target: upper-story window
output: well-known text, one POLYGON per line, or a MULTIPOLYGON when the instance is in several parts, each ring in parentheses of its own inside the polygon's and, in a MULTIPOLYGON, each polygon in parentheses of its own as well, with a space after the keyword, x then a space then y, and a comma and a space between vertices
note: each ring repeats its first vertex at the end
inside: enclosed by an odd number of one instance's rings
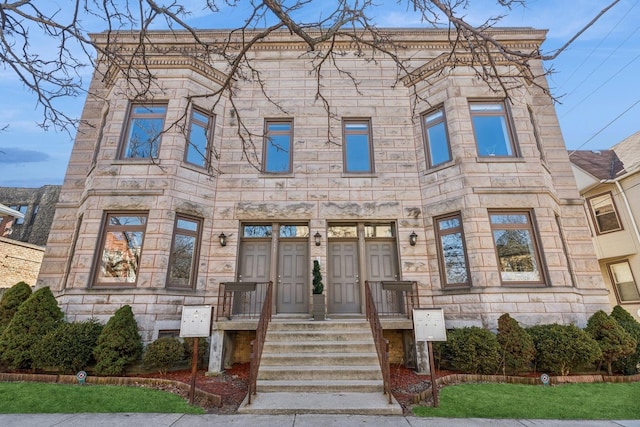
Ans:
POLYGON ((122 213, 107 213, 102 231, 94 282, 96 286, 105 285, 116 285, 135 286, 138 276, 141 253, 147 222, 147 213, 129 212, 122 213))
POLYGON ((343 152, 344 172, 349 173, 369 173, 373 172, 373 156, 371 132, 371 124, 369 119, 345 119, 343 122, 343 152))
POLYGON ((481 157, 507 157, 516 155, 515 146, 507 112, 506 107, 504 102, 470 102, 470 112, 473 125, 478 155, 481 157))
POLYGON ((130 110, 127 127, 120 155, 121 159, 150 159, 158 157, 161 136, 164 126, 164 122, 167 108, 166 105, 134 104, 130 110))
POLYGON ((490 221, 498 262, 501 278, 503 284, 543 284, 544 281, 537 241, 537 237, 532 224, 531 213, 527 211, 515 211, 498 211, 490 212, 490 221))
POLYGON ((441 280, 445 288, 470 285, 467 257, 462 224, 462 219, 460 213, 456 213, 434 219, 435 224, 437 240, 441 280))
POLYGON ((596 229, 597 234, 602 234, 622 230, 622 226, 618 216, 617 212, 611 193, 608 193, 590 198, 588 200, 592 216, 596 229))
POLYGON ((426 154, 428 167, 434 167, 451 160, 451 153, 448 139, 444 108, 442 107, 423 115, 422 120, 426 154))
POLYGON ((201 228, 201 220, 194 218, 183 216, 177 216, 175 224, 169 264, 167 284, 170 287, 179 287, 194 288, 197 276, 198 257, 200 244, 201 228))
POLYGON ((213 118, 209 115, 199 110, 194 108, 191 113, 189 131, 189 135, 185 152, 185 162, 202 168, 207 168, 209 160, 209 144, 212 139, 213 129, 213 118))
POLYGON ((632 272, 628 260, 612 263, 607 265, 612 282, 614 285, 616 295, 620 303, 640 301, 640 294, 632 272))
POLYGON ((263 171, 266 173, 290 173, 292 170, 292 152, 293 130, 293 120, 287 119, 279 119, 277 120, 267 120, 264 124, 266 129, 263 153, 263 171))
MULTIPOLYGON (((24 215, 26 215, 27 210, 28 206, 24 205, 11 205, 10 208, 19 212, 23 214, 24 215)), ((25 219, 24 216, 23 218, 15 218, 14 223, 16 225, 20 225, 24 223, 25 219)))

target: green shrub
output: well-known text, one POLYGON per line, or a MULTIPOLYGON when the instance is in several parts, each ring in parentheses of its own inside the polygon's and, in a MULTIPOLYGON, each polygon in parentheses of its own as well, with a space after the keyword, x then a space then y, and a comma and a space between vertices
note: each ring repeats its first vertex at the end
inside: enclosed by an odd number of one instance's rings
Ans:
POLYGON ((448 332, 447 340, 442 353, 442 358, 446 359, 452 369, 469 373, 495 374, 499 367, 500 361, 500 347, 495 335, 488 330, 478 327, 465 327, 467 328, 455 329, 448 332))
POLYGON ((133 313, 129 305, 125 305, 119 309, 115 313, 109 320, 103 329, 98 339, 97 345, 93 353, 96 361, 95 372, 99 375, 121 375, 125 373, 127 366, 139 360, 142 353, 142 344, 133 313))
POLYGON ((585 330, 596 340, 601 351, 601 357, 600 361, 605 364, 609 375, 613 375, 612 363, 620 358, 631 355, 635 352, 637 341, 627 332, 620 326, 616 320, 609 317, 604 311, 600 310, 592 315, 589 319, 585 330))
POLYGON ((610 316, 617 321, 619 325, 637 341, 635 352, 625 357, 619 359, 613 363, 613 369, 626 375, 632 375, 637 373, 640 365, 640 323, 628 312, 620 306, 615 306, 610 316))
POLYGON ((19 369, 34 368, 34 349, 46 334, 52 331, 62 324, 63 315, 52 293, 47 286, 36 291, 23 303, 19 307, 13 318, 0 338, 0 356, 3 362, 12 368, 19 369))
POLYGON ((516 320, 512 318, 509 314, 505 313, 498 320, 498 327, 497 340, 501 348, 503 373, 516 374, 516 373, 528 370, 535 356, 535 348, 532 337, 519 324, 516 320))
POLYGON ((0 301, 0 337, 6 328, 22 303, 27 300, 32 293, 32 290, 30 286, 24 282, 19 282, 4 292, 0 301))
MULTIPOLYGON (((209 341, 205 338, 199 338, 198 347, 198 366, 201 367, 208 366, 209 352, 209 341)), ((192 364, 193 348, 193 344, 194 338, 184 338, 184 352, 189 366, 190 368, 192 364)))
POLYGON ((582 366, 593 363, 601 357, 601 352, 595 340, 586 332, 573 325, 548 324, 531 327, 527 330, 533 339, 536 352, 535 361, 537 370, 560 375, 567 375, 582 366))
POLYGON ((36 367, 43 368, 54 368, 72 374, 85 369, 93 362, 93 351, 103 327, 95 318, 80 322, 65 323, 53 331, 49 332, 37 345, 34 352, 36 367))
POLYGON ((158 339, 147 346, 143 358, 143 364, 146 369, 159 371, 163 375, 173 366, 184 359, 184 348, 183 344, 179 339, 166 337, 158 339))

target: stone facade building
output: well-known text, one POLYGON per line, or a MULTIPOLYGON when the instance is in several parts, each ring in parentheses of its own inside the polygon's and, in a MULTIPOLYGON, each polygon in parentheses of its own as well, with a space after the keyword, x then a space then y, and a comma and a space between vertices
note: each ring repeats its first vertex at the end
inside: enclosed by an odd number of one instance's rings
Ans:
POLYGON ((22 213, 25 217, 18 220, 14 220, 9 227, 7 221, 0 222, 0 236, 7 237, 14 240, 40 246, 45 246, 54 216, 55 208, 61 189, 61 185, 47 185, 37 188, 0 187, 0 202, 22 213))
MULTIPOLYGON (((214 57, 190 56, 189 34, 154 32, 149 37, 165 46, 146 62, 157 78, 146 101, 128 99, 125 83, 102 62, 92 82, 82 118, 87 123, 78 134, 58 204, 38 284, 53 289, 68 320, 109 317, 123 304, 131 304, 145 342, 178 329, 183 305, 204 304, 214 307, 213 359, 221 357, 221 346, 240 348, 256 323, 238 324, 220 318, 219 288, 223 282, 274 282, 274 319, 311 316, 311 264, 318 259, 325 285, 326 310, 330 318, 363 318, 365 281, 415 281, 420 307, 443 307, 448 328, 476 325, 495 329, 498 317, 507 312, 525 325, 554 322, 584 324, 591 313, 610 304, 590 239, 588 224, 550 97, 542 89, 546 84, 515 87, 509 100, 489 89, 469 68, 442 69, 450 44, 446 30, 388 30, 406 64, 405 74, 387 57, 366 61, 349 43, 338 41, 337 67, 322 69, 322 93, 330 107, 330 116, 318 96, 317 80, 308 70, 314 54, 285 31, 257 44, 250 53, 264 80, 236 80, 233 96, 217 102, 196 96, 217 90, 226 77, 226 62, 214 57)), ((526 28, 495 30, 495 37, 515 48, 534 51, 544 40, 544 31, 526 28)), ((411 321, 385 323, 393 346, 401 345, 402 331, 411 331, 411 321)), ((199 36, 206 40, 223 40, 229 33, 204 30, 199 36)), ((534 73, 543 75, 542 64, 534 63, 534 73)), ((93 38, 106 43, 106 35, 97 34, 93 38)))

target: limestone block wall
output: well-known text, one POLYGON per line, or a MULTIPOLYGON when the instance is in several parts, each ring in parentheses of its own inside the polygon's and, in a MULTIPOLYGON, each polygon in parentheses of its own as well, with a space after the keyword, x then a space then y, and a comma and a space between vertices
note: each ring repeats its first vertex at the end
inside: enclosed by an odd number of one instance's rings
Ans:
POLYGON ((35 286, 44 253, 44 249, 40 246, 30 244, 6 238, 0 237, 0 288, 7 288, 12 286, 21 281, 25 282, 31 286, 35 286))

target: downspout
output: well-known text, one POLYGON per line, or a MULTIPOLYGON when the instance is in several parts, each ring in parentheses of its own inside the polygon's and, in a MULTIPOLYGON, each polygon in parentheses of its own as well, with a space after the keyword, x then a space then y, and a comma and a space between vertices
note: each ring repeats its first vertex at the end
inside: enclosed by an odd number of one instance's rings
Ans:
POLYGON ((635 234, 636 238, 636 242, 640 243, 640 231, 629 202, 625 192, 623 188, 620 183, 620 180, 632 174, 640 171, 640 167, 636 167, 631 171, 623 175, 612 180, 602 180, 601 183, 614 183, 617 189, 622 197, 633 227, 635 234))

